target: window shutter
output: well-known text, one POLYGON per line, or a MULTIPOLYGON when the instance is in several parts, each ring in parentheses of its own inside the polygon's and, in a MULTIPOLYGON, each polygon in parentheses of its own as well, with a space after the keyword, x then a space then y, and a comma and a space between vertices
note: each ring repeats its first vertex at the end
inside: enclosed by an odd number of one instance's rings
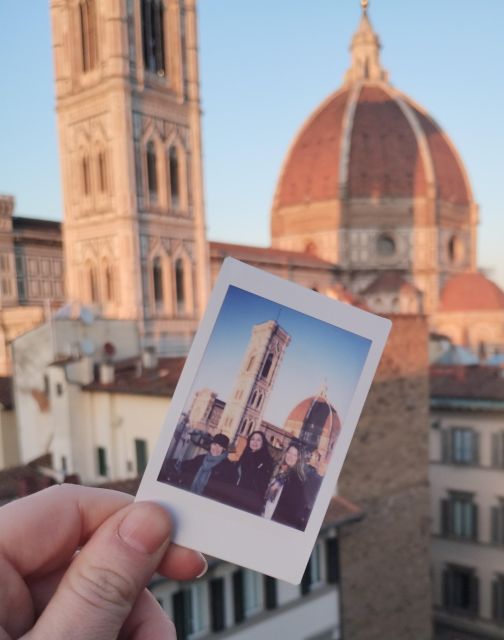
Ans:
POLYGON ((211 579, 209 586, 210 586, 211 627, 213 632, 219 632, 225 628, 225 611, 224 588, 224 580, 221 578, 211 579))
POLYGON ((441 452, 442 462, 451 462, 452 457, 451 450, 452 433, 451 429, 441 429, 441 447, 442 451, 441 452))
POLYGON ((311 556, 302 578, 301 585, 301 594, 304 595, 308 594, 310 592, 311 582, 311 561, 312 563, 311 556))
POLYGON ((492 616, 494 620, 499 620, 500 616, 499 605, 499 583, 497 579, 492 581, 492 616))
POLYGON ((475 541, 479 540, 478 539, 478 505, 474 503, 472 505, 472 525, 473 523, 472 538, 475 541))
POLYGON ((500 508, 494 505, 491 509, 491 542, 498 544, 500 540, 500 529, 499 525, 500 515, 500 508))
POLYGON ((480 435, 478 431, 472 430, 472 463, 478 466, 480 456, 479 449, 480 435))
POLYGON ((245 616, 244 613, 244 589, 243 570, 238 570, 233 573, 233 590, 234 612, 235 623, 239 623, 243 621, 245 616))
POLYGON ((492 442, 491 463, 493 467, 501 467, 501 433, 493 433, 491 440, 492 442))
POLYGON ((447 499, 441 499, 441 534, 445 536, 449 535, 451 533, 450 520, 450 501, 447 499))
POLYGON ((334 537, 326 540, 326 568, 327 582, 330 584, 335 584, 339 582, 340 575, 339 558, 339 550, 338 539, 334 537))
POLYGON ((264 576, 265 609, 269 610, 273 609, 277 607, 277 583, 275 579, 268 576, 264 576))
POLYGON ((184 595, 183 591, 179 591, 172 595, 172 601, 173 619, 176 629, 178 640, 185 640, 187 636, 187 615, 184 595))
POLYGON ((452 601, 451 585, 450 574, 448 569, 444 569, 442 575, 442 586, 443 602, 443 606, 448 609, 451 607, 452 601))
POLYGON ((479 612, 479 580, 477 576, 473 574, 470 581, 470 609, 471 613, 477 616, 479 612))

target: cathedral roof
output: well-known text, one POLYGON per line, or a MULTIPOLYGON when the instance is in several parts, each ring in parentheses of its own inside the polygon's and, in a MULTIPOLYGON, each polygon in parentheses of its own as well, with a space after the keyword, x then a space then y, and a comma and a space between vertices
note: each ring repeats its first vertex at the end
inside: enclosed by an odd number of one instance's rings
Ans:
POLYGON ((408 290, 418 294, 420 291, 417 287, 403 278, 401 274, 396 271, 386 271, 379 274, 364 290, 360 292, 363 295, 373 294, 377 293, 398 292, 401 290, 408 290))
POLYGON ((291 411, 287 418, 287 422, 293 421, 294 422, 303 422, 309 413, 314 404, 317 402, 327 403, 331 411, 327 417, 323 428, 334 426, 336 426, 337 431, 339 432, 341 425, 338 415, 335 409, 328 401, 324 393, 319 394, 319 395, 306 398, 296 405, 291 411))
POLYGON ((440 312, 495 311, 504 310, 504 292, 493 282, 480 273, 475 272, 457 275, 450 278, 445 285, 442 291, 439 309, 440 312))
POLYGON ((281 208, 343 198, 413 198, 430 197, 456 205, 465 205, 472 201, 470 186, 462 163, 456 150, 443 130, 425 110, 388 82, 388 75, 381 66, 379 58, 380 43, 373 31, 365 11, 351 45, 352 63, 342 87, 323 102, 305 122, 287 154, 277 187, 273 208, 273 215, 281 208))

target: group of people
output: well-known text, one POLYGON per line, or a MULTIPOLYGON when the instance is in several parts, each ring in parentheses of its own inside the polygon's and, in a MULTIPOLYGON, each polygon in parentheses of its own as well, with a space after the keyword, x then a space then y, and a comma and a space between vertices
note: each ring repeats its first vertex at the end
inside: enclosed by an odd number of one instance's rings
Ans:
POLYGON ((238 460, 234 462, 228 459, 229 438, 223 434, 217 434, 212 440, 208 453, 199 455, 175 465, 172 460, 166 460, 159 475, 160 481, 181 486, 195 493, 304 531, 310 510, 306 489, 306 473, 301 448, 293 441, 287 446, 279 463, 276 465, 268 450, 268 446, 264 433, 260 431, 254 431, 248 437, 246 446, 238 460))

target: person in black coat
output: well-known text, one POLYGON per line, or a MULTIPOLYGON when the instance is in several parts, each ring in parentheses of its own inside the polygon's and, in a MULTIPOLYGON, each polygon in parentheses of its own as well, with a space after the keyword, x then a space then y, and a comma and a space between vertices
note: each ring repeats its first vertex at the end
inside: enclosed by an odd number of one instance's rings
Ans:
POLYGON ((192 459, 182 462, 180 468, 180 482, 182 486, 197 494, 217 500, 228 502, 224 499, 228 494, 228 485, 236 483, 236 467, 227 458, 227 451, 229 444, 229 438, 223 434, 217 434, 213 439, 208 453, 199 455, 192 459))
POLYGON ((260 515, 264 505, 266 492, 273 470, 274 464, 268 450, 268 446, 265 435, 260 431, 253 431, 248 438, 246 447, 236 464, 238 479, 235 489, 230 497, 230 504, 236 507, 255 514, 260 515))
POLYGON ((269 485, 266 496, 266 502, 263 514, 264 517, 288 526, 304 530, 308 519, 308 508, 305 491, 306 481, 301 449, 297 444, 291 443, 287 448, 280 464, 269 485))

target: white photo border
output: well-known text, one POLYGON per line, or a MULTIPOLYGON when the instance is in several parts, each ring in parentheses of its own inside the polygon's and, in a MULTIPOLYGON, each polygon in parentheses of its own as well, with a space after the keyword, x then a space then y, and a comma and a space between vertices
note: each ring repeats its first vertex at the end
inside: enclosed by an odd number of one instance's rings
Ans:
POLYGON ((173 542, 224 560, 294 584, 299 584, 315 543, 370 387, 391 328, 391 321, 332 299, 231 258, 225 259, 182 372, 153 454, 150 458, 135 499, 154 501, 163 505, 172 515, 174 522, 173 542), (162 482, 157 479, 172 437, 204 355, 227 292, 231 285, 370 340, 371 344, 329 464, 304 531, 274 522, 162 482))

